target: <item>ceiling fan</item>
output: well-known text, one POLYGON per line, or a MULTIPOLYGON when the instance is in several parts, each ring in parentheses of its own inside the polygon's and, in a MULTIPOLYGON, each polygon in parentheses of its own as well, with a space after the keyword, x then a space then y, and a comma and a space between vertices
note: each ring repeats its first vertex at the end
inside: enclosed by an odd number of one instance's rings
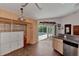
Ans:
MULTIPOLYGON (((24 19, 24 14, 23 16, 24 12, 23 14, 24 10, 24 6, 25 7, 30 3, 26 3, 23 5, 21 5, 20 12, 21 12, 21 16, 18 18, 23 21, 24 19)), ((41 10, 41 9, 37 3, 34 3, 39 10, 41 10)))
MULTIPOLYGON (((39 7, 38 3, 34 3, 36 7, 40 10, 41 10, 40 5, 39 7)), ((23 8, 25 7, 29 4, 31 3, 25 3, 25 4, 20 7, 24 7, 23 8)))

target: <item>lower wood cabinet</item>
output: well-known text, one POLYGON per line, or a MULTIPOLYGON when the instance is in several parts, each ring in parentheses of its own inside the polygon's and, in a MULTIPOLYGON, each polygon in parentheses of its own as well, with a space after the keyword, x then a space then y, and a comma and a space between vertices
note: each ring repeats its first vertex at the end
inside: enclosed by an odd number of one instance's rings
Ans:
POLYGON ((53 41, 53 48, 60 53, 63 54, 63 40, 61 39, 54 38, 53 41))

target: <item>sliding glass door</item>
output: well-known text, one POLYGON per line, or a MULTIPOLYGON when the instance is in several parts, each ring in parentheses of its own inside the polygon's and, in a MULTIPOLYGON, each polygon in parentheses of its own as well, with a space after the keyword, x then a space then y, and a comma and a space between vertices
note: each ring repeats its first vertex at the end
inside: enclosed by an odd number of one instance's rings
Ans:
POLYGON ((41 24, 41 22, 38 26, 38 36, 39 40, 41 40, 49 38, 49 37, 54 35, 54 31, 55 29, 54 25, 48 24, 41 24))

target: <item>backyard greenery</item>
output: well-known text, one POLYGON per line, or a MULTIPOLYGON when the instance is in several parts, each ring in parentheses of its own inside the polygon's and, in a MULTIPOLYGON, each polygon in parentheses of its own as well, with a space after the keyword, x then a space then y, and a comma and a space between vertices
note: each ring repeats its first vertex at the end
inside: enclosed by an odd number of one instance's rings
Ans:
POLYGON ((43 32, 46 33, 46 28, 48 27, 40 25, 39 26, 39 32, 43 32))
MULTIPOLYGON (((46 33, 47 29, 47 26, 43 26, 43 24, 41 24, 38 26, 39 32, 41 32, 46 33)), ((49 34, 50 33, 52 33, 52 28, 50 26, 48 29, 49 34)))

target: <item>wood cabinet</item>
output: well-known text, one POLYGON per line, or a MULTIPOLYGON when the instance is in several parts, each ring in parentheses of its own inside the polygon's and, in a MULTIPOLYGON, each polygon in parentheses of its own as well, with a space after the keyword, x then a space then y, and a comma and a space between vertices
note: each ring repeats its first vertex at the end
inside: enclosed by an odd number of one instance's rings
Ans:
POLYGON ((26 44, 30 44, 30 42, 33 38, 32 35, 33 31, 32 33, 32 28, 31 24, 27 24, 26 33, 26 35, 25 35, 27 39, 26 40, 26 44))
POLYGON ((22 21, 18 20, 14 20, 6 18, 0 17, 0 32, 7 32, 20 31, 24 31, 25 30, 25 26, 29 23, 22 21))
POLYGON ((79 35, 79 25, 74 25, 73 28, 73 34, 75 35, 79 35))
POLYGON ((37 21, 35 20, 25 20, 29 22, 29 24, 27 24, 25 31, 25 45, 30 44, 35 44, 37 42, 38 38, 38 35, 37 28, 38 30, 37 25, 37 21))
POLYGON ((26 19, 25 21, 15 20, 10 19, 6 18, 0 17, 0 32, 11 32, 20 31, 24 31, 24 40, 26 44, 35 44, 36 43, 38 38, 36 37, 38 37, 37 32, 37 20, 31 19, 26 19))
POLYGON ((0 8, 0 35, 1 35, 0 37, 0 54, 3 55, 9 52, 10 51, 11 53, 11 51, 21 47, 23 47, 23 43, 25 42, 24 46, 25 45, 30 44, 35 44, 36 43, 38 38, 37 31, 37 20, 27 18, 25 19, 27 20, 23 21, 18 20, 18 16, 16 14, 8 12, 4 10, 1 10, 0 8), (12 34, 16 32, 18 33, 19 32, 23 31, 22 32, 24 33, 17 34, 22 36, 17 36, 16 34, 12 34), (21 39, 25 39, 22 41, 19 39, 21 39), (5 34, 1 33, 3 32, 7 34, 5 34), (1 43, 6 42, 3 44, 1 43), (4 37, 2 39, 2 36, 4 37), (18 40, 16 40, 17 38, 18 40), (8 40, 8 44, 7 42, 8 40), (21 46, 18 46, 19 45, 21 46))
POLYGON ((63 40, 61 39, 54 38, 53 41, 53 48, 60 53, 63 54, 63 40))

